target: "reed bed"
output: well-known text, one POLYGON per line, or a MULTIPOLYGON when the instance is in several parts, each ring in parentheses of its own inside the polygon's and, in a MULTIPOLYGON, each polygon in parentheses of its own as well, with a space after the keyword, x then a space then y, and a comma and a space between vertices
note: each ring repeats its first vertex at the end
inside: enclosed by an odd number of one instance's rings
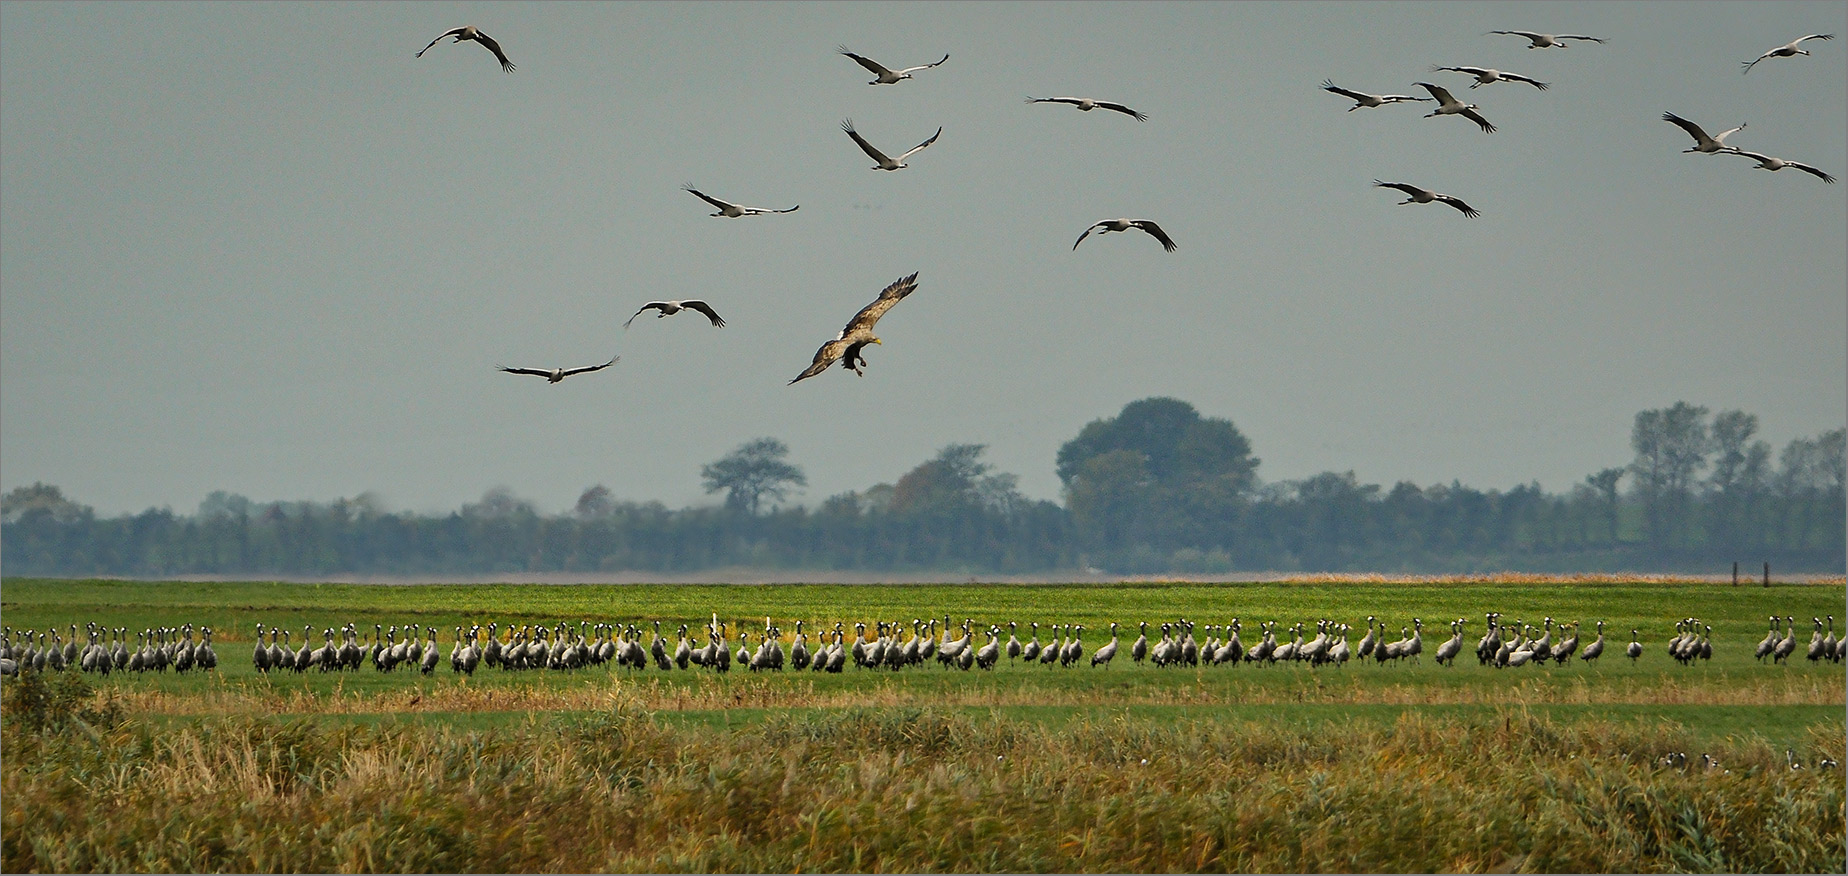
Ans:
MULTIPOLYGON (((1703 771, 1691 737, 1679 727, 1616 722, 1558 723, 1516 705, 1464 717, 1408 713, 1387 724, 1337 722, 1315 729, 1087 716, 1056 728, 1000 715, 911 706, 856 707, 726 728, 678 725, 627 700, 588 716, 544 715, 495 731, 228 716, 158 729, 71 695, 70 715, 24 721, 10 691, 7 719, 0 723, 1 869, 16 871, 1009 871, 1840 871, 1845 856, 1841 770, 1788 770, 1784 753, 1753 739, 1706 749, 1723 767, 1703 771), (1696 758, 1686 770, 1660 764, 1674 750, 1696 758)), ((1840 729, 1816 728, 1802 743, 1800 757, 1844 759, 1840 729)))

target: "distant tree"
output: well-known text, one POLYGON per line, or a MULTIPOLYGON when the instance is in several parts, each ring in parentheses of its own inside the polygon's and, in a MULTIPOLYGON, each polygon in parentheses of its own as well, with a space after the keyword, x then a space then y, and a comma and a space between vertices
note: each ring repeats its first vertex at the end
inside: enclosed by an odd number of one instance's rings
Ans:
POLYGON ((1783 507, 1779 519, 1780 540, 1789 547, 1811 547, 1818 525, 1826 519, 1843 513, 1844 474, 1848 467, 1845 450, 1848 446, 1848 430, 1837 429, 1826 432, 1813 439, 1795 438, 1779 453, 1779 470, 1775 478, 1776 491, 1783 507))
POLYGON ((1066 502, 1077 528, 1093 544, 1111 551, 1126 548, 1139 532, 1137 516, 1148 504, 1153 484, 1145 454, 1129 449, 1117 449, 1086 458, 1066 482, 1066 502))
POLYGON ((13 523, 33 511, 43 511, 53 520, 60 523, 67 523, 93 516, 93 509, 67 499, 59 487, 36 482, 32 485, 17 487, 0 497, 0 519, 13 523))
POLYGON ((1695 480, 1711 449, 1711 437, 1706 419, 1707 407, 1678 402, 1669 408, 1642 411, 1635 415, 1631 441, 1636 457, 1630 466, 1636 491, 1643 504, 1650 540, 1660 547, 1669 547, 1684 542, 1695 480))
POLYGON ((1712 497, 1708 503, 1710 541, 1719 547, 1740 546, 1753 539, 1751 520, 1757 495, 1763 486, 1770 453, 1768 443, 1751 440, 1758 428, 1758 417, 1735 410, 1722 412, 1715 416, 1710 429, 1714 457, 1712 471, 1706 482, 1712 497))
POLYGON ((605 486, 598 484, 584 490, 577 501, 573 512, 580 518, 598 518, 610 516, 615 511, 615 502, 612 492, 605 486))
POLYGON ((861 492, 858 496, 858 500, 861 507, 870 512, 883 512, 889 510, 892 504, 895 492, 894 484, 887 483, 879 483, 861 492))
POLYGON ((1250 443, 1229 420, 1202 417, 1191 405, 1176 398, 1156 397, 1128 403, 1116 417, 1092 421, 1058 451, 1055 467, 1064 485, 1067 504, 1079 532, 1094 540, 1093 547, 1125 548, 1132 539, 1163 550, 1229 546, 1236 538, 1245 504, 1256 483, 1257 458, 1251 455, 1250 443))
POLYGON ((1296 483, 1296 494, 1304 509, 1307 534, 1306 553, 1309 558, 1332 564, 1344 553, 1364 545, 1368 534, 1369 507, 1382 489, 1378 484, 1360 484, 1353 470, 1342 473, 1325 472, 1296 483))
POLYGON ((231 519, 247 518, 255 506, 248 497, 220 490, 214 490, 201 502, 195 516, 204 519, 226 518, 231 519))
POLYGON ((1398 544, 1408 548, 1423 547, 1426 526, 1429 513, 1429 500, 1421 489, 1410 481, 1400 481, 1390 490, 1383 499, 1387 530, 1385 534, 1398 544))
POLYGON ((781 502, 793 488, 807 486, 806 476, 800 468, 784 461, 790 450, 781 440, 765 437, 745 443, 723 458, 702 467, 702 477, 706 493, 727 491, 726 506, 756 516, 764 499, 781 502))
POLYGON ((479 502, 462 506, 462 514, 466 517, 491 518, 505 518, 519 516, 533 516, 537 514, 535 506, 529 501, 517 497, 509 487, 497 486, 486 491, 479 502))
POLYGON ((1618 484, 1628 469, 1621 467, 1612 467, 1603 469, 1585 478, 1586 485, 1601 500, 1607 529, 1607 539, 1610 544, 1615 545, 1619 540, 1619 505, 1618 484))
POLYGON ((1820 454, 1819 466, 1823 474, 1823 483, 1826 489, 1832 490, 1838 501, 1848 488, 1848 428, 1839 428, 1820 434, 1815 441, 1820 454))
POLYGON ((387 509, 384 499, 376 491, 367 490, 349 499, 345 498, 337 500, 336 505, 353 518, 362 519, 373 517, 387 513, 387 509))
POLYGON ((824 500, 818 513, 825 517, 856 519, 862 515, 862 505, 860 495, 851 491, 831 496, 824 500))
POLYGON ((1018 477, 1011 474, 989 474, 991 466, 979 460, 987 446, 982 444, 952 444, 941 449, 936 457, 921 464, 900 478, 893 487, 891 509, 896 512, 931 510, 954 512, 969 508, 982 508, 1006 513, 1024 502, 1016 488, 1018 477))
POLYGON ((1084 427, 1079 435, 1061 447, 1056 460, 1057 473, 1067 486, 1086 460, 1111 451, 1128 449, 1143 454, 1150 475, 1159 482, 1172 484, 1191 479, 1216 478, 1229 480, 1234 488, 1242 490, 1252 487, 1259 460, 1251 455, 1250 443, 1229 420, 1203 418, 1188 402, 1166 397, 1154 397, 1128 403, 1116 418, 1095 420, 1084 427))

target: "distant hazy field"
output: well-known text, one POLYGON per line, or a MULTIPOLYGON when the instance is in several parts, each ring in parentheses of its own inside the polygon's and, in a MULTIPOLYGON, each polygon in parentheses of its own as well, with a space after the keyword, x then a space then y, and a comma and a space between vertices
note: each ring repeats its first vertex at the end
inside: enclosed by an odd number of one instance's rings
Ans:
POLYGON ((1812 618, 1845 614, 1841 582, 1771 586, 1617 580, 1553 581, 1491 580, 1039 585, 382 585, 6 580, 0 601, 8 628, 129 627, 212 626, 219 672, 96 676, 72 704, 107 710, 112 730, 26 732, 10 693, 6 721, 4 869, 471 869, 1008 869, 1841 870, 1843 774, 1816 769, 1822 756, 1842 760, 1848 692, 1841 665, 1803 660, 1812 618), (616 622, 697 630, 716 613, 733 631, 761 632, 766 614, 789 641, 799 618, 811 634, 835 624, 951 617, 1000 624, 1083 624, 1087 656, 1122 623, 1122 652, 1108 668, 1000 665, 992 672, 923 668, 829 673, 614 669, 450 672, 454 626, 616 622), (1419 663, 1158 668, 1129 661, 1137 621, 1240 622, 1248 646, 1262 621, 1352 623, 1355 643, 1369 614, 1398 629, 1425 619, 1425 653, 1419 663), (250 637, 257 623, 294 631, 395 624, 437 628, 444 658, 436 672, 254 672, 250 637), (1483 668, 1472 653, 1488 610, 1531 623, 1580 621, 1584 643, 1605 620, 1608 651, 1595 665, 1483 668), (1713 659, 1680 666, 1662 648, 1678 618, 1712 625, 1713 659), (1786 666, 1751 659, 1772 613, 1797 617, 1798 650, 1786 666), (197 819, 127 817, 139 800, 192 800, 197 819), (1464 652, 1450 669, 1430 659, 1454 618, 1467 618, 1464 652), (591 831, 553 811, 513 809, 517 788, 550 805, 582 806, 591 831), (368 800, 384 822, 315 803, 368 800), (95 826, 124 819, 137 825, 124 843, 95 826), (1633 664, 1621 651, 1639 628, 1646 654, 1633 664), (1262 830, 1282 831, 1283 848, 1255 841, 1262 830), (515 826, 488 830, 488 810, 515 826), (1679 751, 1693 767, 1661 764, 1679 751))

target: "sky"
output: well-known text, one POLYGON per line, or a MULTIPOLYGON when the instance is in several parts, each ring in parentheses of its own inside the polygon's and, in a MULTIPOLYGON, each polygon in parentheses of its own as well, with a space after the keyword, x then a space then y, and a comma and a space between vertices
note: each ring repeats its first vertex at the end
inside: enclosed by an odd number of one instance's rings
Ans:
POLYGON ((0 7, 0 490, 45 481, 107 516, 163 506, 188 513, 214 489, 269 500, 327 501, 371 491, 393 509, 444 513, 503 486, 551 514, 597 483, 624 500, 705 505, 699 468, 757 436, 780 438, 809 479, 799 504, 893 480, 951 443, 975 443, 1032 498, 1060 499, 1054 454, 1086 424, 1149 396, 1174 396, 1242 430, 1268 483, 1351 469, 1363 482, 1569 489, 1591 471, 1628 463, 1634 414, 1680 401, 1756 414, 1773 449, 1848 422, 1848 187, 1730 155, 1682 154, 1694 141, 1659 116, 1669 110, 1715 132, 1748 123, 1727 142, 1848 176, 1848 39, 1803 43, 1814 55, 1739 65, 1804 33, 1848 33, 1848 3, 968 3, 925 4, 7 3, 0 7), (839 369, 786 385, 882 286, 918 271, 919 289, 884 317, 863 378, 839 369), (1327 79, 1362 92, 1411 94, 1429 80, 1480 106, 1496 134, 1418 103, 1359 110, 1317 86, 1327 79), (944 131, 901 172, 879 173, 839 128, 843 118, 892 155, 944 131), (695 313, 621 324, 647 300, 707 299, 729 323, 716 329, 695 313), (1139 231, 1074 240, 1092 223, 1119 216, 1157 220, 1179 245, 1173 254, 1139 231), (950 59, 899 84, 874 87, 837 44, 897 68, 950 59), (683 186, 794 214, 716 219, 683 186), (428 40, 466 23, 494 37, 519 69, 506 75, 482 46, 428 40), (1468 200, 1480 218, 1372 186, 1374 179, 1408 182, 1468 200), (615 367, 550 385, 494 366, 587 366, 621 355, 615 367), (1608 42, 1534 51, 1496 29, 1598 35, 1608 42), (1071 95, 1125 102, 1150 118, 1033 103, 1025 97, 1071 95), (1493 66, 1552 83, 1483 85, 1431 65, 1493 66))

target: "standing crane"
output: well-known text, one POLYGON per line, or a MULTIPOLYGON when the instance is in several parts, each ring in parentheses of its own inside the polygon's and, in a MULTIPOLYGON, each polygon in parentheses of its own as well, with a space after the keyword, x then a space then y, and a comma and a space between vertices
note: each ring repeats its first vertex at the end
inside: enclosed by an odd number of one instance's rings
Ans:
POLYGON ((1602 619, 1597 624, 1597 638, 1591 643, 1586 646, 1580 655, 1580 659, 1588 664, 1600 657, 1605 647, 1604 629, 1605 623, 1602 619))
POLYGON ((1118 622, 1112 621, 1110 625, 1111 629, 1111 641, 1097 649, 1092 655, 1090 666, 1095 667, 1102 665, 1106 667, 1114 657, 1118 649, 1118 622))
POLYGON ((1439 645, 1434 655, 1434 660, 1440 664, 1448 667, 1453 665, 1454 659, 1461 649, 1463 638, 1462 629, 1463 621, 1459 619, 1452 622, 1453 636, 1439 645))
POLYGON ((1794 616, 1785 616, 1786 622, 1784 636, 1775 647, 1773 653, 1773 664, 1782 664, 1794 651, 1796 646, 1794 635, 1794 616))

